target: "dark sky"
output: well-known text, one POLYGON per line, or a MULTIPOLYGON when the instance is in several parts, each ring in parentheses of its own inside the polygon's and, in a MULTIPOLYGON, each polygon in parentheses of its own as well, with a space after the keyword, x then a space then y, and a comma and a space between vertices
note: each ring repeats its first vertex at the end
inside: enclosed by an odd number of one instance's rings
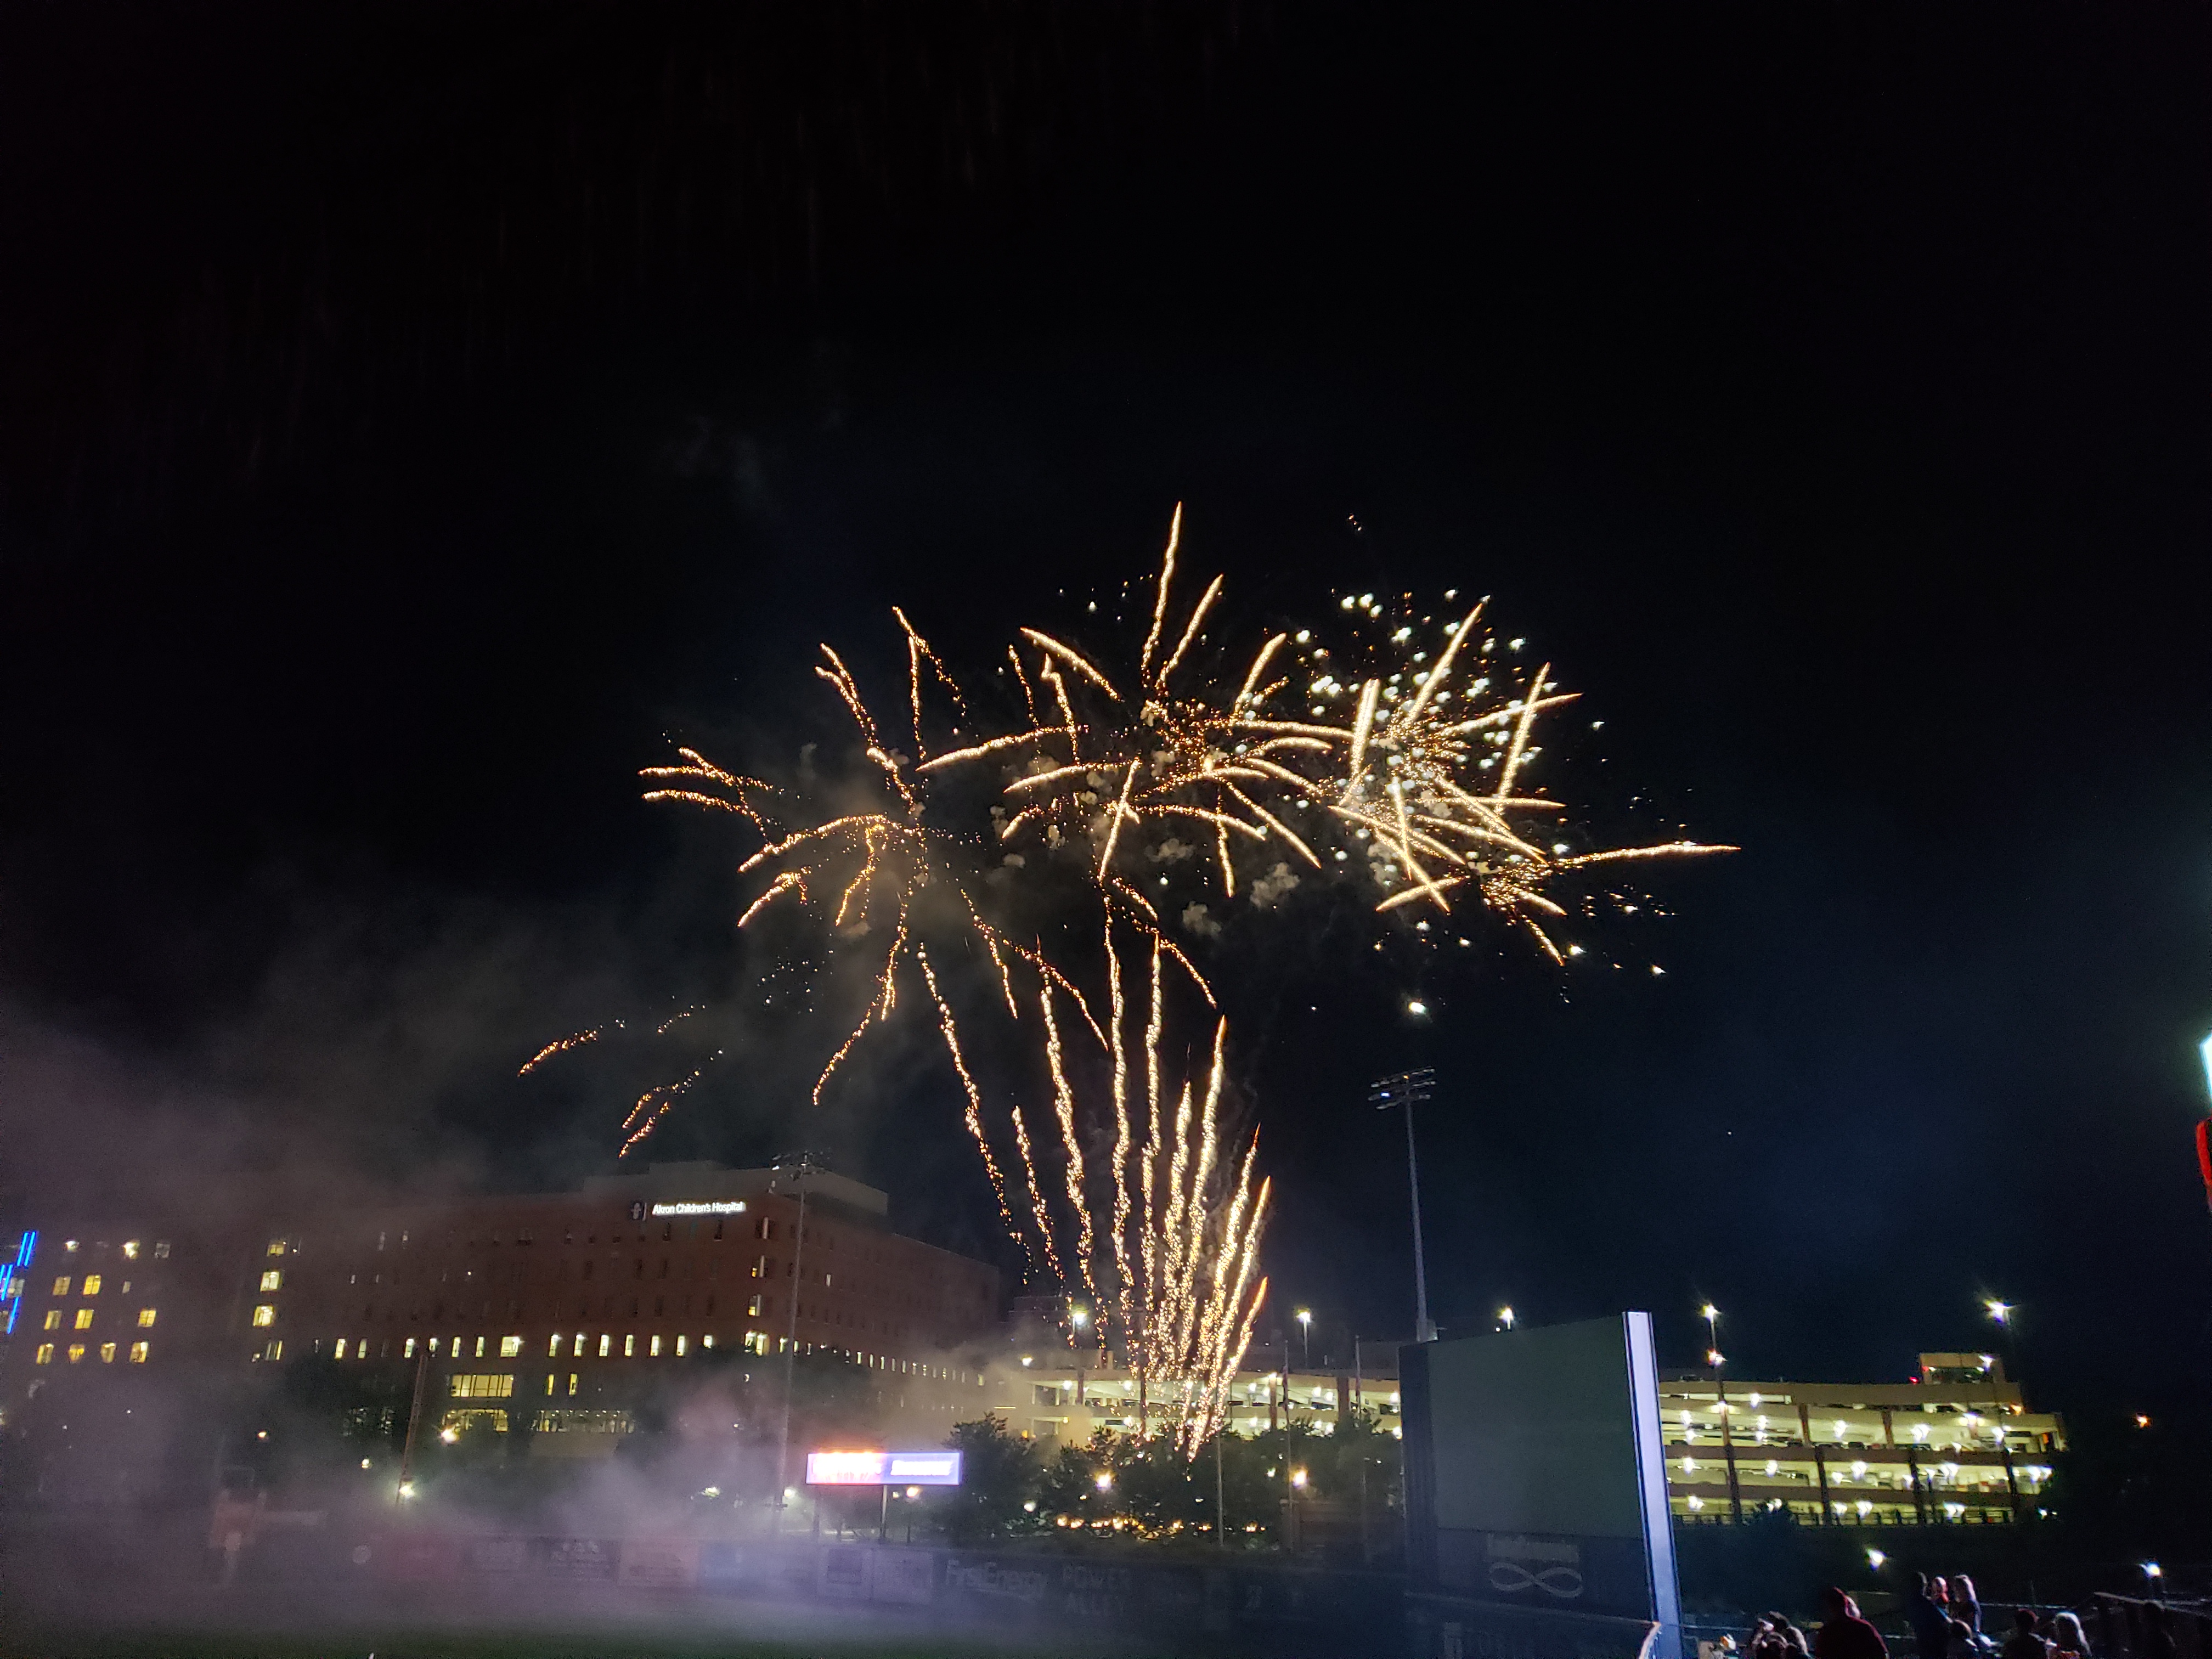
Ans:
MULTIPOLYGON (((11 7, 0 14, 0 980, 14 1211, 88 1180, 316 1159, 521 1186, 596 1168, 629 1092, 623 1055, 535 1090, 513 1081, 517 1055, 570 1027, 730 994, 730 840, 637 804, 633 772, 676 738, 790 750, 825 725, 807 658, 825 637, 888 671, 891 603, 960 653, 1147 569, 1178 499, 1191 557, 1256 606, 1310 607, 1332 586, 1486 590, 1607 721, 1602 775, 1742 853, 1655 883, 1674 915, 1622 944, 1668 973, 1591 987, 1494 936, 1476 967, 1423 982, 1439 1014, 1425 1034, 1392 1017, 1404 985, 1308 951, 1273 969, 1243 1063, 1282 1201, 1268 1255, 1279 1303, 1376 1334, 1409 1326, 1403 1164, 1362 1095, 1377 1071, 1432 1063, 1442 1086, 1422 1122, 1434 1303, 1447 1327, 1650 1306, 1683 1364, 1710 1296, 1739 1370, 1901 1377, 1918 1349, 1986 1346, 1982 1294, 2017 1300, 2030 1381, 2085 1409, 2200 1388, 2208 1364, 2207 1223, 2187 1139, 2204 1103, 2212 674, 2207 674, 2208 28, 2202 8, 1382 8, 1217 3, 1191 7, 11 7)), ((978 1247, 991 1218, 940 1077, 894 1039, 853 1099, 809 1122, 810 1058, 761 1048, 670 1123, 666 1152, 754 1159, 808 1139, 893 1191, 910 1225, 978 1247)))

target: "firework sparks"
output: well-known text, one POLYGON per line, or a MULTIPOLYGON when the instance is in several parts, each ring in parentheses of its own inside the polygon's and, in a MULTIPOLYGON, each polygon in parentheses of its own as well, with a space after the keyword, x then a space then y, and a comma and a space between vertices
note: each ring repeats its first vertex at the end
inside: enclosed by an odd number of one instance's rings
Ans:
MULTIPOLYGON (((598 1040, 608 1027, 602 1026, 574 1034, 548 1043, 522 1065, 515 1074, 519 1077, 527 1076, 548 1061, 561 1054, 598 1040)), ((621 1022, 614 1022, 615 1028, 619 1029, 621 1022)))

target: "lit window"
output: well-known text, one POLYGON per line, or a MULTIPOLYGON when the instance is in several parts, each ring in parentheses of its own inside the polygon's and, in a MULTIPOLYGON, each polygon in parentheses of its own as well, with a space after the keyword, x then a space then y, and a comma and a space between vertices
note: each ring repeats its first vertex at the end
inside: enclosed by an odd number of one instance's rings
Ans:
POLYGON ((348 1345, 348 1339, 339 1338, 335 1340, 333 1356, 335 1359, 342 1360, 346 1358, 348 1345))
POLYGON ((512 1374, 459 1374, 449 1378, 450 1395, 455 1398, 508 1398, 513 1396, 514 1378, 512 1374))
POLYGON ((171 1248, 169 1241, 157 1241, 155 1245, 153 1253, 155 1259, 168 1259, 171 1248))
POLYGON ((623 1340, 623 1357, 634 1357, 635 1353, 635 1336, 632 1334, 625 1334, 623 1340))
POLYGON ((141 1308, 137 1316, 137 1323, 141 1328, 151 1328, 156 1323, 156 1310, 153 1308, 141 1308))
POLYGON ((686 1351, 687 1338, 684 1335, 680 1334, 675 1338, 675 1352, 678 1357, 683 1357, 686 1351))
POLYGON ((65 1253, 75 1254, 80 1248, 80 1242, 73 1239, 65 1242, 64 1246, 65 1253))
POLYGON ((520 1355, 523 1340, 518 1334, 501 1338, 499 1352, 501 1358, 515 1358, 520 1355))
POLYGON ((584 1357, 586 1351, 586 1338, 584 1333, 577 1333, 574 1337, 571 1350, 572 1354, 577 1358, 584 1357))
POLYGON ((58 1329, 61 1326, 63 1316, 60 1310, 50 1310, 44 1317, 43 1328, 48 1330, 58 1329))
POLYGON ((47 1365, 52 1363, 55 1349, 54 1345, 50 1343, 39 1345, 34 1358, 34 1364, 40 1365, 47 1365))
POLYGON ((129 1352, 129 1364, 143 1364, 147 1362, 149 1352, 149 1343, 141 1340, 131 1344, 129 1352))
POLYGON ((562 1335, 556 1333, 549 1339, 548 1356, 557 1358, 561 1354, 562 1340, 562 1335))
POLYGON ((252 1324, 258 1328, 272 1326, 277 1311, 272 1304, 258 1304, 252 1310, 252 1324))
POLYGON ((599 1338, 598 1346, 598 1358, 610 1357, 612 1337, 610 1334, 602 1334, 599 1338))
POLYGON ((81 1293, 86 1296, 99 1295, 102 1284, 101 1275, 94 1273, 86 1275, 82 1282, 81 1293))
POLYGON ((406 1358, 413 1358, 416 1355, 417 1342, 416 1339, 410 1337, 405 1340, 403 1357, 406 1358))
POLYGON ((122 1247, 122 1253, 126 1260, 136 1261, 140 1254, 141 1245, 139 1241, 132 1240, 125 1242, 122 1247))
POLYGON ((65 1275, 56 1278, 52 1284, 52 1294, 57 1297, 69 1295, 73 1282, 70 1277, 65 1275))
POLYGON ((94 1310, 89 1309, 80 1309, 76 1313, 73 1323, 75 1328, 80 1330, 89 1328, 94 1322, 94 1310))
POLYGON ((548 1397, 552 1397, 555 1392, 556 1382, 556 1374, 548 1373, 545 1379, 545 1393, 548 1397))
POLYGON ((712 1334, 702 1335, 701 1343, 702 1349, 711 1350, 714 1346, 714 1338, 712 1334))
POLYGON ((112 1364, 114 1359, 118 1346, 112 1342, 100 1344, 100 1361, 104 1364, 112 1364))
POLYGON ((486 1338, 480 1335, 475 1339, 474 1357, 480 1358, 484 1357, 486 1338))
POLYGON ((260 1275, 259 1288, 264 1293, 278 1291, 282 1288, 283 1274, 281 1270, 271 1269, 264 1273, 260 1275))
POLYGON ((81 1362, 86 1352, 85 1346, 81 1344, 72 1344, 67 1349, 67 1362, 73 1365, 81 1362))
POLYGON ((649 1357, 660 1357, 662 1338, 657 1334, 649 1337, 649 1357))
POLYGON ((356 1346, 356 1353, 358 1359, 365 1360, 370 1357, 368 1350, 369 1346, 368 1339, 357 1339, 356 1346))
POLYGON ((288 1243, 284 1238, 272 1238, 267 1245, 267 1255, 273 1257, 284 1255, 287 1252, 288 1243))
POLYGON ((568 1378, 568 1394, 569 1397, 574 1397, 578 1392, 580 1380, 578 1374, 571 1373, 568 1378))
POLYGON ((266 1360, 274 1362, 281 1360, 283 1345, 281 1340, 273 1340, 265 1346, 262 1357, 266 1360))

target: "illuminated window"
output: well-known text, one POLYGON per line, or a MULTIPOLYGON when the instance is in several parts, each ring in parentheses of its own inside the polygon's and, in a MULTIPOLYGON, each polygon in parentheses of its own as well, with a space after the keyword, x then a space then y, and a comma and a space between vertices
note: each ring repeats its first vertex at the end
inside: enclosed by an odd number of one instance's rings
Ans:
POLYGON ((599 1338, 598 1346, 598 1358, 610 1357, 612 1337, 610 1334, 602 1334, 599 1338))
POLYGON ((274 1292, 282 1289, 283 1275, 281 1270, 271 1269, 264 1273, 260 1275, 259 1288, 264 1292, 274 1292))
POLYGON ((405 1340, 404 1349, 404 1358, 415 1358, 417 1345, 416 1339, 410 1337, 405 1340))
POLYGON ((522 1338, 517 1334, 501 1338, 499 1352, 501 1358, 515 1358, 520 1355, 522 1346, 522 1338))
POLYGON ((100 1346, 100 1357, 102 1364, 112 1364, 117 1350, 117 1345, 112 1341, 100 1346))
POLYGON ((143 1364, 147 1362, 149 1352, 149 1343, 141 1340, 131 1344, 129 1352, 129 1364, 143 1364))
POLYGON ((152 1328, 156 1322, 156 1309, 149 1307, 140 1309, 136 1323, 141 1328, 152 1328))
POLYGON ((48 1330, 58 1329, 61 1326, 63 1316, 60 1310, 50 1310, 44 1317, 43 1328, 48 1330))
POLYGON ((370 1358, 369 1350, 369 1343, 368 1339, 357 1339, 356 1345, 356 1353, 358 1359, 365 1360, 370 1358))
POLYGON ((80 1309, 76 1313, 73 1323, 74 1328, 80 1330, 89 1328, 93 1323, 94 1316, 93 1309, 80 1309))
POLYGON ((266 1344, 262 1356, 264 1359, 273 1362, 282 1360, 283 1345, 282 1340, 274 1340, 266 1344))
POLYGON ((141 1245, 139 1241, 132 1240, 125 1242, 122 1247, 122 1253, 126 1260, 136 1261, 140 1254, 141 1245))
POLYGON ((623 1357, 634 1357, 635 1353, 635 1338, 634 1334, 625 1334, 623 1340, 623 1357))
POLYGON ((714 1346, 715 1340, 712 1334, 702 1335, 701 1343, 702 1349, 711 1350, 714 1346))
POLYGON ((562 1350, 562 1338, 561 1334, 556 1333, 549 1339, 548 1357, 559 1357, 562 1350))
POLYGON ((272 1304, 258 1304, 252 1310, 252 1324, 256 1328, 272 1326, 277 1311, 272 1304))
POLYGON ((99 1294, 102 1283, 102 1278, 99 1273, 87 1274, 82 1280, 82 1293, 86 1296, 92 1296, 99 1294))
POLYGON ((764 1333, 755 1331, 746 1333, 743 1345, 744 1351, 765 1356, 769 1352, 768 1337, 764 1333))
POLYGON ((450 1394, 453 1398, 510 1398, 514 1393, 514 1376, 510 1374, 458 1374, 449 1379, 450 1394))
POLYGON ((662 1338, 657 1334, 649 1337, 649 1357, 660 1357, 662 1338))
POLYGON ((486 1338, 480 1335, 475 1339, 474 1357, 480 1358, 484 1357, 486 1338))
POLYGON ((549 1372, 545 1378, 545 1394, 549 1398, 554 1395, 556 1385, 556 1375, 549 1372))
POLYGON ((750 1298, 748 1307, 749 1316, 758 1317, 764 1314, 766 1299, 764 1296, 756 1294, 750 1298))
POLYGON ((40 1365, 47 1365, 52 1363, 55 1349, 54 1345, 50 1343, 39 1345, 34 1358, 34 1364, 40 1365))
POLYGON ((334 1359, 343 1360, 346 1358, 348 1345, 348 1339, 339 1338, 335 1340, 333 1352, 334 1359))
POLYGON ((56 1278, 52 1284, 52 1294, 57 1297, 69 1295, 73 1282, 70 1277, 65 1275, 56 1278))
POLYGON ((580 1380, 578 1374, 568 1374, 567 1392, 569 1397, 574 1397, 578 1392, 580 1380))
POLYGON ((171 1248, 169 1241, 157 1241, 155 1245, 153 1253, 155 1259, 168 1259, 171 1248))
POLYGON ((574 1338, 571 1351, 572 1354, 578 1358, 585 1356, 586 1339, 584 1333, 576 1333, 574 1338))
POLYGON ((267 1246, 267 1255, 273 1257, 284 1255, 287 1252, 288 1243, 284 1238, 271 1238, 267 1246))
POLYGON ((73 1365, 81 1362, 86 1352, 85 1346, 81 1344, 72 1344, 67 1349, 67 1362, 73 1365))
POLYGON ((678 1357, 684 1356, 686 1351, 687 1337, 679 1334, 675 1340, 675 1354, 678 1357))

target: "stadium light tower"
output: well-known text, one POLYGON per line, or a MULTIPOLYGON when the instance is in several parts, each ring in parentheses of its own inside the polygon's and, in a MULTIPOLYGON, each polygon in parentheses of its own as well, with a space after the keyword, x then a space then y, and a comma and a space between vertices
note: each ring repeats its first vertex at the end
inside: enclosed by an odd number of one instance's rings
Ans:
POLYGON ((1424 1068, 1378 1080, 1370 1086, 1370 1101, 1378 1111, 1402 1108, 1406 1119, 1416 1300, 1416 1342, 1435 1342, 1437 1331, 1429 1318, 1413 1127, 1413 1106, 1431 1097, 1434 1079, 1433 1069, 1424 1068))

